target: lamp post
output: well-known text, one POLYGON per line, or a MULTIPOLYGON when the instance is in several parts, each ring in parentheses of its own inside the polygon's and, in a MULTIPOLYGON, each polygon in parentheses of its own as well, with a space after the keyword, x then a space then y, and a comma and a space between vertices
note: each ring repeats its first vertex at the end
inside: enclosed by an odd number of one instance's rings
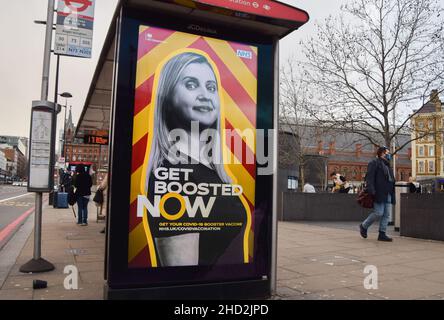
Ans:
POLYGON ((65 109, 64 118, 63 137, 63 141, 61 153, 63 158, 65 158, 65 152, 66 134, 66 121, 67 103, 67 99, 74 97, 68 92, 64 92, 58 95, 65 98, 65 109))

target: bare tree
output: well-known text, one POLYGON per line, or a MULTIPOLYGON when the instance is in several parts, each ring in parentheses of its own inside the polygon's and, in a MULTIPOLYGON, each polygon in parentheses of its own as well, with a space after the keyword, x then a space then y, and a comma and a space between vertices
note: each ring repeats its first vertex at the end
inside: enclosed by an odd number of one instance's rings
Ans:
MULTIPOLYGON (((319 25, 317 35, 303 44, 305 54, 307 61, 303 65, 303 79, 315 88, 316 95, 311 102, 317 105, 314 117, 327 122, 333 121, 345 129, 362 135, 375 145, 383 143, 388 146, 392 146, 395 154, 407 144, 394 147, 394 142, 398 134, 412 128, 410 120, 418 111, 412 111, 428 101, 428 93, 433 89, 443 90, 444 76, 444 64, 443 9, 436 0, 356 0, 342 7, 343 13, 337 18, 329 17, 323 25, 319 25), (369 135, 368 130, 378 133, 369 135)), ((424 136, 418 135, 412 139, 419 139, 432 132, 424 132, 424 136)))
MULTIPOLYGON (((331 126, 324 126, 325 123, 321 123, 312 115, 316 113, 315 107, 312 103, 313 95, 308 83, 303 81, 297 72, 299 64, 290 58, 282 68, 280 74, 280 132, 284 134, 280 138, 280 162, 292 166, 297 165, 299 168, 299 175, 300 187, 302 188, 305 183, 308 163, 312 159, 307 155, 312 155, 317 148, 317 143, 321 142, 327 136, 334 140, 334 135, 339 133, 332 130, 331 126)), ((319 185, 324 188, 325 173, 320 179, 319 185)), ((322 171, 326 168, 318 168, 322 171)))

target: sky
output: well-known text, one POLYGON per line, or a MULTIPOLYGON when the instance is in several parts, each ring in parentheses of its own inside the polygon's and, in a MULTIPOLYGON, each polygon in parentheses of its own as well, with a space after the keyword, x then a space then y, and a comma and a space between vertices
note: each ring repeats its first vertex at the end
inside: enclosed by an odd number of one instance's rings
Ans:
MULTIPOLYGON (((0 31, 1 46, 0 59, 0 135, 14 135, 28 137, 29 132, 31 104, 33 100, 40 100, 45 30, 45 25, 34 24, 34 20, 46 20, 48 0, 0 0, 2 7, 0 11, 0 20, 2 24, 0 31)), ((61 57, 59 73, 59 93, 70 92, 73 97, 67 100, 59 97, 59 103, 71 105, 74 124, 78 122, 107 31, 118 0, 96 0, 93 41, 92 58, 88 59, 72 57, 61 57)), ((315 22, 322 22, 329 14, 336 15, 340 12, 340 6, 347 0, 280 0, 308 12, 311 20, 305 25, 280 41, 280 60, 282 64, 289 57, 302 58, 299 45, 299 41, 313 35, 315 31, 315 22)), ((51 54, 51 67, 48 100, 54 101, 54 93, 56 66, 56 58, 51 54)), ((64 109, 58 116, 58 123, 57 132, 63 128, 64 109)))

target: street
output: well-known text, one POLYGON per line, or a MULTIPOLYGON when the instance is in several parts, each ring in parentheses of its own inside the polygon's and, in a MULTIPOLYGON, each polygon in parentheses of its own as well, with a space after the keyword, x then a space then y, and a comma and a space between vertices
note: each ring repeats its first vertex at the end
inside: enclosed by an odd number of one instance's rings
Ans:
POLYGON ((4 245, 9 237, 13 235, 19 225, 24 222, 27 217, 32 213, 32 209, 34 206, 34 193, 28 193, 26 187, 18 187, 7 185, 1 185, 0 188, 0 248, 4 245))

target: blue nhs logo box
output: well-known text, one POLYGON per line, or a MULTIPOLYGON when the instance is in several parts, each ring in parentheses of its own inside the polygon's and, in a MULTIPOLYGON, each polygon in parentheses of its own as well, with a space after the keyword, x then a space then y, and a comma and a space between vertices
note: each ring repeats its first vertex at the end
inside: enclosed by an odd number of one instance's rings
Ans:
POLYGON ((253 57, 252 52, 250 51, 237 49, 237 56, 243 58, 248 59, 252 59, 253 57))

